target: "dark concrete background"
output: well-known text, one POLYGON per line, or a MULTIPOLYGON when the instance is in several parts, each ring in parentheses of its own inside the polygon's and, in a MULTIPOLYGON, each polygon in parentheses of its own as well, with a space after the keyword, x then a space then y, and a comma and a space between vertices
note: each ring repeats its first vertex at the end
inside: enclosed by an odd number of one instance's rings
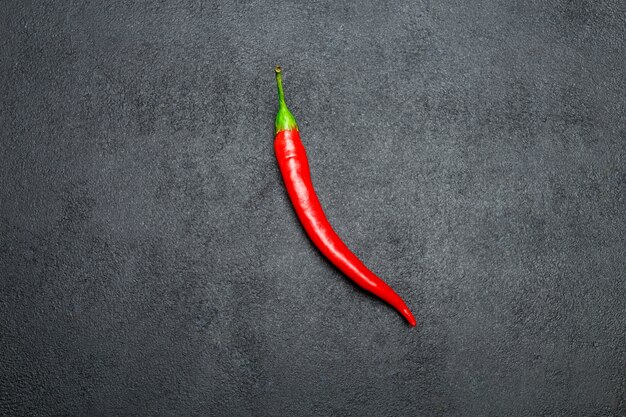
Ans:
POLYGON ((196 1, 2 1, 0 17, 0 159, 0 416, 626 416, 626 237, 625 5, 624 1, 301 1, 208 2, 196 1), (318 193, 332 223, 357 254, 404 297, 421 324, 411 330, 393 310, 354 286, 318 254, 302 232, 283 188, 272 150, 276 95, 272 68, 277 62, 285 68, 286 95, 300 126, 318 193))

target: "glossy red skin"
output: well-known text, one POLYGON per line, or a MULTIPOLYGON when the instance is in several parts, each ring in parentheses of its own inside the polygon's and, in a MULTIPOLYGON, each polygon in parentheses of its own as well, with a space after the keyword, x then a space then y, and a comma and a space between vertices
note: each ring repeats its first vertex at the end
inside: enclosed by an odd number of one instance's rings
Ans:
POLYGON ((408 322, 412 326, 416 326, 416 321, 411 312, 400 296, 396 294, 392 288, 367 268, 350 250, 343 242, 333 229, 327 219, 315 192, 310 176, 310 172, 306 152, 297 130, 283 130, 276 134, 274 145, 276 155, 282 176, 290 198, 297 214, 306 232, 317 248, 339 269, 348 277, 363 289, 379 297, 395 308, 408 322))

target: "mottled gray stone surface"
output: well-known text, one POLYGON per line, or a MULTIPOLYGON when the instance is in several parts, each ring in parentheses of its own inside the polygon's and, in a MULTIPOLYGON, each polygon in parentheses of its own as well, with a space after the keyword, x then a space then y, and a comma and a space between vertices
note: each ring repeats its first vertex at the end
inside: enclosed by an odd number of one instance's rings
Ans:
POLYGON ((0 416, 625 416, 626 412, 626 128, 625 106, 626 8, 624 1, 264 1, 235 2, 181 1, 2 1, 0 18, 0 416), (282 185, 272 148, 276 95, 272 67, 284 66, 286 94, 308 150, 314 183, 331 222, 357 254, 405 298, 421 324, 411 330, 393 310, 349 283, 314 249, 299 226, 282 185))

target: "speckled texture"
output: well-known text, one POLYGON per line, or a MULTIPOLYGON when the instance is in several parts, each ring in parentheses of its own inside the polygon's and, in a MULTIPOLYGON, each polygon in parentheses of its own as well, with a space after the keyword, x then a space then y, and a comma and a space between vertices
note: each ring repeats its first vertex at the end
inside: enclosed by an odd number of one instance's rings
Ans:
POLYGON ((219 2, 180 1, 3 1, 0 22, 0 416, 626 416, 626 230, 625 3, 621 1, 379 1, 219 2), (372 270, 388 281, 407 301, 421 324, 411 330, 393 310, 352 285, 315 251, 299 226, 281 182, 272 147, 276 98, 273 65, 283 65, 287 100, 300 125, 320 199, 339 234, 372 270))

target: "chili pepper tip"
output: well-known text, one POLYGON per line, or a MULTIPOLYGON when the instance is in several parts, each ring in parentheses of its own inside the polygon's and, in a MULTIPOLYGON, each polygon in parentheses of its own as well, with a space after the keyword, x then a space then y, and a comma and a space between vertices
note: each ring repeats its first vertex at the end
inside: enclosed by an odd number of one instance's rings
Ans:
POLYGON ((411 311, 407 308, 404 308, 401 313, 408 322, 411 327, 415 327, 417 323, 411 311))
POLYGON ((282 72, 282 70, 280 66, 278 65, 275 66, 275 71, 277 74, 282 72))

